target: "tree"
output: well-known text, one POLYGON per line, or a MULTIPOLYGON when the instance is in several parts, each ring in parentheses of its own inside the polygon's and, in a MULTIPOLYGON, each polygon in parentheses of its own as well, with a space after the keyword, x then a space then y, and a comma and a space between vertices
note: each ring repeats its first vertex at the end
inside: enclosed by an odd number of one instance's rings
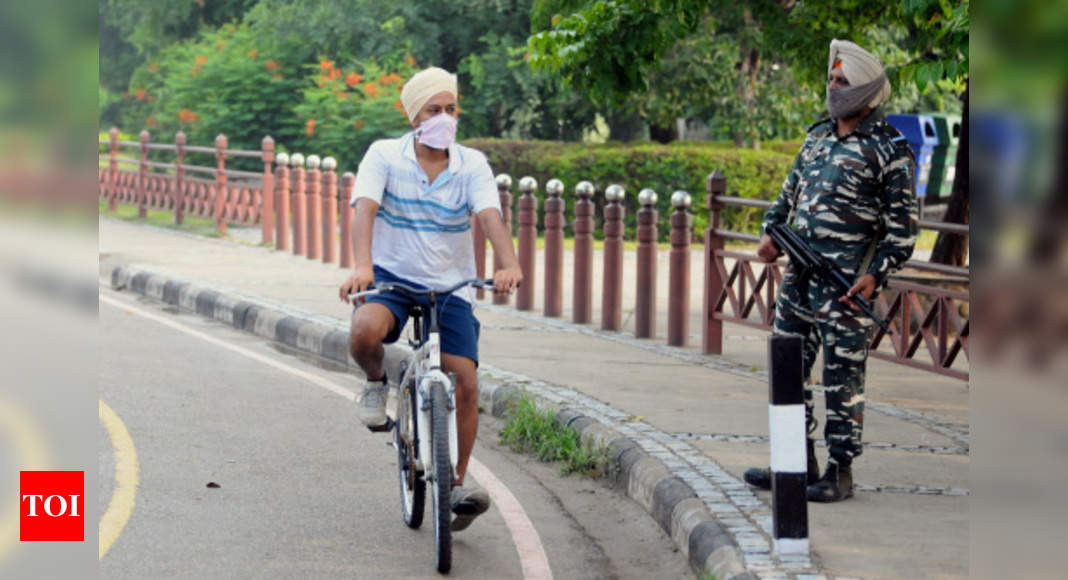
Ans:
MULTIPOLYGON (((728 94, 722 85, 710 85, 713 96, 733 105, 729 111, 743 126, 733 131, 734 143, 757 140, 744 132, 768 107, 757 105, 758 95, 767 94, 767 87, 761 85, 761 75, 769 61, 791 68, 802 90, 816 91, 825 84, 825 60, 812 56, 825 54, 831 38, 855 39, 870 46, 888 65, 888 74, 901 87, 916 90, 920 97, 944 102, 940 94, 960 94, 966 89, 969 67, 969 0, 907 0, 903 2, 858 0, 844 0, 833 4, 787 0, 760 0, 742 3, 731 0, 596 0, 550 3, 568 12, 552 16, 549 30, 534 31, 529 40, 532 66, 558 72, 571 85, 590 94, 597 102, 618 103, 637 93, 645 93, 675 46, 697 30, 706 15, 716 19, 715 33, 736 43, 734 94, 728 94), (865 39, 883 41, 867 43, 865 39)), ((967 179, 958 182, 947 214, 967 217, 967 179)), ((703 97, 688 93, 677 96, 665 95, 676 107, 703 97)), ((957 256, 938 255, 939 259, 963 262, 959 243, 957 256)), ((958 152, 958 161, 968 155, 968 144, 962 140, 958 152)), ((911 95, 899 90, 896 98, 911 95)))

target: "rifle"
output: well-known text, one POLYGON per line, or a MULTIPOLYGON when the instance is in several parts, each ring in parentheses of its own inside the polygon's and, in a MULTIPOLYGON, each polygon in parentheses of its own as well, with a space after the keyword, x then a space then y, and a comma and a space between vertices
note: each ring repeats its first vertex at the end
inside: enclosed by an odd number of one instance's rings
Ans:
MULTIPOLYGON (((845 295, 854 284, 840 269, 826 258, 813 250, 794 230, 784 224, 774 224, 766 227, 766 232, 778 248, 789 256, 790 260, 803 278, 815 274, 825 281, 830 283, 836 287, 845 295)), ((850 297, 851 301, 859 307, 863 313, 872 318, 887 334, 891 334, 891 329, 881 318, 875 314, 871 301, 858 293, 850 297)))

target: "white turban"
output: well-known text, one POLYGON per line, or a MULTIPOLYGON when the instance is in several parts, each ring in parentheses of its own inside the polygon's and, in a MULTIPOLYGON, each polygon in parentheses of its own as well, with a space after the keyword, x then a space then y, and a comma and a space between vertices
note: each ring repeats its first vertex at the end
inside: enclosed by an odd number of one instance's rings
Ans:
POLYGON ((830 44, 830 50, 828 66, 828 75, 834 67, 836 62, 840 60, 843 74, 852 86, 864 85, 882 77, 884 81, 882 86, 868 106, 874 108, 888 99, 891 93, 891 86, 885 75, 883 64, 874 56, 856 44, 850 41, 834 39, 830 44))
POLYGON ((456 75, 437 67, 432 67, 423 70, 412 76, 402 89, 400 99, 409 118, 412 122, 429 99, 441 92, 450 92, 455 98, 458 94, 456 75))

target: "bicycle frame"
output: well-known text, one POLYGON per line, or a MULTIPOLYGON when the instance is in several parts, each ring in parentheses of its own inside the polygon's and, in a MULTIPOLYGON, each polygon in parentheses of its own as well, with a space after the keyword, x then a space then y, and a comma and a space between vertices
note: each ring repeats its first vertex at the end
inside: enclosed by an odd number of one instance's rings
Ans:
POLYGON ((416 385, 416 410, 419 414, 415 434, 419 450, 419 459, 414 465, 426 475, 425 467, 422 463, 424 459, 431 456, 430 417, 430 390, 432 385, 436 383, 442 384, 449 398, 448 428, 451 470, 454 478, 457 477, 456 468, 458 461, 458 443, 456 421, 455 386, 453 379, 441 369, 440 334, 437 320, 436 295, 430 294, 430 328, 425 337, 420 312, 416 311, 412 313, 413 325, 415 336, 412 353, 407 357, 408 364, 400 381, 401 388, 409 383, 413 376, 419 379, 416 385))

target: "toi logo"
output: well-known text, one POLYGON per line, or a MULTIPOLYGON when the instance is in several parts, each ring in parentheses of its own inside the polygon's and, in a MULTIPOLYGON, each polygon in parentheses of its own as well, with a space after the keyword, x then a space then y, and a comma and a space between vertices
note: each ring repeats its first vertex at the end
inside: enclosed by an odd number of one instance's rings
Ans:
POLYGON ((84 541, 84 471, 20 471, 20 541, 84 541))

